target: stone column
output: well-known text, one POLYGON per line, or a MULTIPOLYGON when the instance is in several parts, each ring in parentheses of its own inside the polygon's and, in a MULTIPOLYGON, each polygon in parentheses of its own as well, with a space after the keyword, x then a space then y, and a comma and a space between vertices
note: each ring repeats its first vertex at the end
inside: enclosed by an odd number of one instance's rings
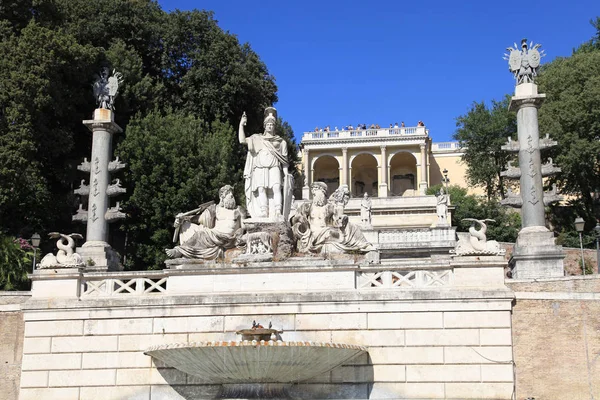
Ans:
POLYGON ((517 110, 517 127, 519 147, 518 160, 521 171, 520 182, 520 189, 522 200, 522 227, 545 227, 545 214, 543 198, 543 186, 541 170, 541 161, 539 143, 538 110, 546 95, 538 95, 525 98, 519 98, 513 97, 510 107, 513 111, 517 110))
POLYGON ((520 196, 522 223, 522 228, 519 232, 510 262, 512 266, 512 277, 518 279, 560 277, 564 275, 563 260, 565 256, 562 247, 555 244, 554 234, 546 228, 545 223, 544 197, 540 149, 552 146, 556 143, 548 139, 540 140, 538 122, 538 109, 545 98, 545 94, 538 94, 537 85, 530 82, 520 84, 516 87, 515 96, 511 98, 510 109, 517 112, 518 146, 510 143, 503 147, 508 150, 518 151, 520 175, 520 196))
POLYGON ((304 175, 305 173, 304 186, 302 192, 302 197, 305 201, 310 199, 310 186, 311 182, 312 174, 310 166, 310 159, 309 150, 305 148, 303 157, 304 167, 304 175))
POLYGON ((381 149, 381 164, 380 175, 379 182, 380 180, 378 191, 379 197, 387 197, 389 192, 388 187, 388 172, 387 157, 386 146, 382 144, 381 149))
POLYGON ((425 195, 428 186, 427 181, 427 163, 426 146, 427 146, 426 142, 420 144, 421 157, 420 174, 421 179, 419 185, 419 189, 420 195, 425 195))
POLYGON ((114 115, 111 110, 99 108, 94 111, 94 119, 82 121, 92 132, 92 154, 89 169, 90 173, 88 203, 86 241, 81 248, 77 248, 76 252, 81 255, 88 271, 112 271, 121 269, 119 257, 108 243, 108 227, 109 217, 113 220, 123 218, 124 214, 120 213, 118 203, 114 209, 110 209, 109 195, 107 191, 110 184, 110 175, 109 166, 112 150, 112 135, 123 131, 114 121, 114 115))
POLYGON ((342 149, 342 179, 340 182, 341 184, 345 184, 349 186, 348 165, 348 159, 347 152, 348 148, 344 147, 342 149))
POLYGON ((86 241, 87 246, 93 245, 93 242, 102 242, 107 244, 108 240, 108 222, 106 219, 105 214, 110 205, 107 190, 110 183, 110 175, 108 170, 112 149, 112 134, 122 132, 122 130, 114 121, 114 115, 110 110, 102 109, 95 110, 94 120, 87 120, 83 122, 93 133, 90 175, 90 188, 88 208, 88 215, 86 241))

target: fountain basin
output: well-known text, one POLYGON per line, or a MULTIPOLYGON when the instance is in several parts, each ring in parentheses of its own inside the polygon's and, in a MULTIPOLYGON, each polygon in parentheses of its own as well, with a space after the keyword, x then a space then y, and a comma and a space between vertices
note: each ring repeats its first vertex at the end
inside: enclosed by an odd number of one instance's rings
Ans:
POLYGON ((209 384, 288 383, 301 382, 329 371, 342 364, 367 351, 363 346, 333 343, 290 341, 245 341, 181 343, 155 346, 148 349, 143 353, 155 358, 172 367, 191 375, 200 377, 209 384))

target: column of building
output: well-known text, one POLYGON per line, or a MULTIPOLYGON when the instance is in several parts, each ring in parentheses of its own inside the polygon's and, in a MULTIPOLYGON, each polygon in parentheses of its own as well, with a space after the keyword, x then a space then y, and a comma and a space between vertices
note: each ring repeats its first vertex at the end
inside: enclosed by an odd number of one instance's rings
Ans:
POLYGON ((427 171, 427 156, 426 149, 427 151, 427 146, 426 142, 420 144, 421 161, 420 166, 420 174, 419 191, 420 195, 426 195, 426 190, 428 186, 427 171))
POLYGON ((388 183, 388 174, 387 169, 388 171, 387 150, 386 145, 383 145, 380 147, 381 151, 380 155, 381 159, 380 166, 378 196, 381 197, 387 197, 389 192, 388 183))
POLYGON ((302 193, 302 198, 307 201, 310 197, 310 187, 312 175, 309 150, 305 148, 303 151, 304 152, 303 156, 304 170, 304 185, 302 193))

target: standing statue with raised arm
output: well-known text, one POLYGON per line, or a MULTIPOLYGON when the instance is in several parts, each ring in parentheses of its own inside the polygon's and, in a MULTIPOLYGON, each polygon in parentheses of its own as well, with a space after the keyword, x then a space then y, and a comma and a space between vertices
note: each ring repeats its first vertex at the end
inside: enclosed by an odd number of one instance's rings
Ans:
POLYGON ((292 191, 291 176, 288 170, 288 153, 287 144, 284 139, 276 135, 274 131, 277 118, 277 110, 272 107, 266 107, 264 116, 264 133, 258 133, 247 137, 244 130, 247 120, 245 112, 242 116, 239 127, 239 142, 248 146, 248 153, 244 170, 246 203, 248 212, 252 218, 267 218, 272 221, 282 220, 285 215, 284 204, 288 205, 287 197, 291 198, 292 191))

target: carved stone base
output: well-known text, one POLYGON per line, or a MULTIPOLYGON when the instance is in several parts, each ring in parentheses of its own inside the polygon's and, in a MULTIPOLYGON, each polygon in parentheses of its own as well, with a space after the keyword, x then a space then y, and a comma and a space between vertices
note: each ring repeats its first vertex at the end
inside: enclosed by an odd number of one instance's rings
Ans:
POLYGON ((82 257, 86 272, 104 272, 123 271, 123 266, 121 263, 119 254, 109 245, 105 242, 97 241, 90 241, 85 243, 82 247, 77 247, 76 252, 82 257))
POLYGON ((259 232, 266 232, 270 234, 272 238, 273 252, 273 261, 281 260, 289 258, 292 254, 294 249, 294 243, 293 234, 290 225, 286 222, 275 222, 265 221, 261 219, 246 219, 244 222, 248 234, 259 232))
POLYGON ((271 253, 267 253, 265 254, 243 254, 238 256, 231 261, 234 263, 244 263, 265 262, 269 262, 273 260, 273 254, 271 253))
POLYGON ((535 227, 531 228, 524 228, 519 233, 509 265, 512 267, 512 278, 517 279, 532 279, 539 278, 560 277, 564 276, 564 267, 563 262, 565 254, 561 246, 557 246, 552 232, 543 227, 535 227))

